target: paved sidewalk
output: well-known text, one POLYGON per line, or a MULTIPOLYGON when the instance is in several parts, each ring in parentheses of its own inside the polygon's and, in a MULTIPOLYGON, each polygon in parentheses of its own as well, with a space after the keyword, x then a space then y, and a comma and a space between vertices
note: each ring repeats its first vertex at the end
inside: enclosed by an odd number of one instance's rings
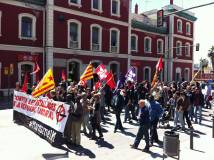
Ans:
MULTIPOLYGON (((5 160, 38 160, 45 159, 49 160, 58 159, 84 160, 88 159, 109 160, 150 160, 155 159, 159 160, 163 158, 162 155, 163 152, 162 147, 155 144, 155 146, 151 147, 151 152, 147 153, 141 152, 145 144, 143 140, 140 144, 138 150, 131 149, 129 145, 133 143, 138 128, 137 124, 132 124, 125 123, 124 126, 126 129, 126 135, 119 132, 115 133, 113 131, 115 120, 115 116, 111 114, 108 117, 108 119, 113 119, 103 126, 104 130, 104 140, 96 141, 90 140, 83 135, 81 141, 83 148, 76 148, 69 146, 64 145, 60 148, 56 148, 51 146, 48 142, 42 139, 34 133, 28 129, 22 126, 12 123, 12 110, 0 110, 0 159, 5 160)), ((212 160, 214 156, 214 139, 210 136, 212 136, 212 124, 211 117, 207 116, 212 112, 205 110, 203 113, 203 118, 202 125, 194 124, 194 127, 196 131, 194 139, 194 150, 190 150, 189 137, 188 133, 180 132, 181 149, 180 160, 187 160, 191 159, 198 160, 212 160)), ((162 139, 165 129, 159 129, 158 131, 160 140, 162 139)), ((173 159, 171 158, 167 158, 168 160, 173 159)))

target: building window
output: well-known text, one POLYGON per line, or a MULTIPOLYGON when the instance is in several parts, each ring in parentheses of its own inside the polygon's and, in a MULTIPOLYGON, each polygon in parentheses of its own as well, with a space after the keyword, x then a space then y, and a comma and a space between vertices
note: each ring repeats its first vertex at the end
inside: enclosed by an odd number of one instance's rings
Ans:
POLYGON ((138 36, 136 35, 132 35, 131 38, 131 50, 133 51, 137 51, 138 49, 138 36))
POLYGON ((68 48, 79 49, 81 48, 81 23, 79 21, 73 20, 69 20, 68 23, 68 48))
POLYGON ((186 24, 186 33, 187 35, 191 35, 191 26, 189 22, 187 23, 186 24))
POLYGON ((178 67, 176 68, 175 81, 180 81, 181 79, 181 68, 178 67))
POLYGON ((120 45, 119 41, 120 33, 118 29, 111 29, 110 32, 110 52, 118 53, 119 51, 119 45, 120 45))
POLYGON ((102 0, 91 0, 92 11, 93 10, 102 12, 102 0))
POLYGON ((81 7, 81 0, 68 0, 69 4, 69 5, 73 5, 79 7, 81 7))
POLYGON ((151 40, 152 41, 150 37, 146 37, 144 40, 144 52, 149 53, 151 53, 151 44, 152 46, 151 42, 152 44, 151 40))
POLYGON ((70 81, 77 82, 79 81, 81 70, 81 63, 82 65, 81 61, 74 59, 70 60, 69 60, 67 64, 67 68, 68 78, 70 81))
POLYGON ((120 0, 111 0, 111 15, 114 15, 119 16, 120 14, 120 0))
POLYGON ((101 26, 97 25, 92 25, 91 28, 91 50, 96 51, 101 51, 102 37, 102 30, 101 26))
POLYGON ((149 67, 145 67, 144 70, 144 80, 147 80, 149 83, 151 80, 151 68, 149 67))
POLYGON ((185 46, 185 54, 186 56, 190 56, 190 43, 186 43, 185 46))
POLYGON ((29 73, 32 73, 34 68, 34 65, 36 65, 32 62, 19 62, 18 65, 18 75, 19 81, 21 84, 21 86, 24 82, 25 74, 29 75, 28 76, 28 82, 31 86, 33 83, 34 81, 35 83, 35 76, 29 73))
POLYGON ((191 80, 190 79, 190 69, 189 68, 185 68, 184 73, 184 79, 187 81, 191 80))
POLYGON ((182 52, 182 43, 179 41, 177 41, 176 44, 176 55, 182 55, 181 50, 182 52))
POLYGON ((24 13, 23 14, 19 14, 19 38, 22 39, 27 39, 36 40, 36 17, 30 14, 24 13))
POLYGON ((182 33, 182 22, 179 18, 177 21, 177 31, 182 33))
POLYGON ((157 53, 159 54, 163 54, 163 40, 162 39, 158 39, 157 42, 157 53))
POLYGON ((115 61, 109 63, 110 71, 112 71, 112 72, 114 76, 114 80, 117 81, 119 77, 120 69, 120 63, 119 63, 115 61))

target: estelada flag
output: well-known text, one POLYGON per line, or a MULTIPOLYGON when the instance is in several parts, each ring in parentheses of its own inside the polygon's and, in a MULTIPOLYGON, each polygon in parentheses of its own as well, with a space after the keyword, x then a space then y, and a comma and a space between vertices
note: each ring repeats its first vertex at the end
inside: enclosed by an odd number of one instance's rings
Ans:
POLYGON ((93 68, 92 64, 89 64, 80 78, 80 80, 84 80, 85 81, 89 80, 93 78, 93 68))
POLYGON ((33 97, 37 97, 45 93, 54 88, 55 88, 55 83, 54 81, 52 69, 49 69, 43 77, 42 79, 36 87, 32 94, 33 97))

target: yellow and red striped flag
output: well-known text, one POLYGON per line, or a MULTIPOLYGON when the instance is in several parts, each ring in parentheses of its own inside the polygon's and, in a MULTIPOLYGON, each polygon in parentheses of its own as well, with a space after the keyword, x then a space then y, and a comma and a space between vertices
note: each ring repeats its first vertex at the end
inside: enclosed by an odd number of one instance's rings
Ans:
POLYGON ((84 80, 85 81, 89 80, 93 78, 93 65, 90 63, 87 67, 82 75, 81 74, 80 80, 84 80))
POLYGON ((49 69, 43 77, 42 79, 36 87, 34 91, 32 92, 32 96, 35 97, 37 97, 49 91, 49 90, 53 90, 51 89, 55 88, 55 83, 54 81, 52 69, 49 69))

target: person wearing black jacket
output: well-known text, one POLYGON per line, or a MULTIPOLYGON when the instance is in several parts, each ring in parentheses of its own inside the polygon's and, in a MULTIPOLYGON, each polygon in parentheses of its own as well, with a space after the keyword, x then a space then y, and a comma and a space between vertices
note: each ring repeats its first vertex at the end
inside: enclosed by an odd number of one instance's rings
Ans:
POLYGON ((115 96, 113 100, 114 102, 114 107, 116 118, 116 122, 114 132, 115 134, 118 128, 119 129, 120 129, 123 133, 124 129, 121 122, 120 115, 125 104, 125 101, 123 95, 120 94, 122 94, 126 91, 123 90, 118 90, 116 95, 115 96))
POLYGON ((148 152, 149 152, 149 135, 150 119, 149 111, 148 107, 145 106, 145 100, 140 100, 139 103, 138 103, 141 110, 140 114, 139 123, 140 124, 139 129, 137 134, 133 145, 131 145, 131 148, 137 149, 140 142, 143 136, 145 137, 146 146, 145 147, 143 151, 148 152))

